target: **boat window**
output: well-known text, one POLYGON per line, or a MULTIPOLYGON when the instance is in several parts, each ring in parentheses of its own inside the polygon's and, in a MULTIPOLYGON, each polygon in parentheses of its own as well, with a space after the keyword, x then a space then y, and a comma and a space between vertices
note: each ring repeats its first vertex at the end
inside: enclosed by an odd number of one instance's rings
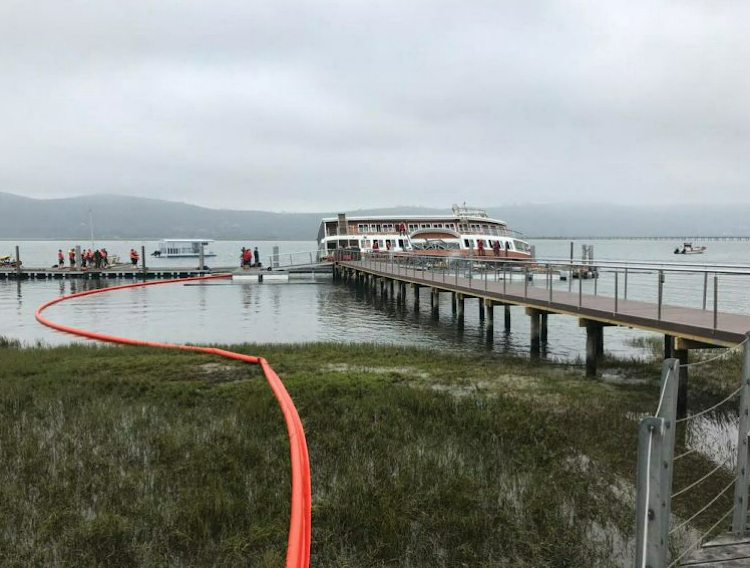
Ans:
POLYGON ((363 233, 367 232, 367 227, 369 227, 365 224, 358 224, 358 232, 363 233))
POLYGON ((398 242, 398 246, 403 249, 404 247, 404 241, 403 239, 399 239, 398 242))
POLYGON ((387 232, 392 232, 393 230, 393 224, 384 224, 383 226, 383 230, 387 232))
POLYGON ((377 223, 375 231, 379 233, 380 231, 381 233, 381 226, 382 225, 378 224, 377 223))
POLYGON ((336 245, 335 241, 328 241, 327 244, 327 249, 330 250, 335 250, 336 246, 336 245))
POLYGON ((369 239, 365 239, 363 242, 363 248, 369 248, 371 244, 371 243, 369 239))
POLYGON ((358 240, 349 240, 349 247, 358 247, 359 245, 359 244, 358 240))
POLYGON ((516 240, 512 240, 512 241, 516 250, 527 252, 530 250, 530 246, 526 243, 522 241, 516 240))
POLYGON ((417 229, 419 227, 415 224, 410 224, 408 225, 409 231, 413 231, 417 229))
POLYGON ((421 228, 430 228, 430 224, 428 223, 422 223, 421 226, 421 228))
POLYGON ((473 248, 473 240, 469 239, 464 239, 464 244, 466 248, 473 248))
POLYGON ((347 246, 348 242, 346 239, 340 239, 338 242, 339 249, 340 248, 344 248, 347 246))

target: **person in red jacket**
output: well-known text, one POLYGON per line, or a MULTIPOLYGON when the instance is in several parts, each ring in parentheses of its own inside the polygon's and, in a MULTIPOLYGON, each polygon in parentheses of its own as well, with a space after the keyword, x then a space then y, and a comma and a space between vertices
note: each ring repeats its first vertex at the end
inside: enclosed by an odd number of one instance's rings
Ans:
POLYGON ((477 241, 478 255, 480 256, 484 256, 485 252, 484 251, 484 243, 483 239, 478 239, 477 241))
POLYGON ((64 268, 65 264, 65 258, 63 253, 61 249, 59 249, 58 252, 58 268, 64 268))

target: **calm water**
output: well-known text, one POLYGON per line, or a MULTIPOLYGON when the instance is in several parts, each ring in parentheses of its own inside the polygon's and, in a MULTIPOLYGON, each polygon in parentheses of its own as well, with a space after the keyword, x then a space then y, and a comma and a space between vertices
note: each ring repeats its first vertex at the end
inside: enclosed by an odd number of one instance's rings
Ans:
MULTIPOLYGON (((522 308, 512 308, 512 331, 506 334, 502 324, 502 310, 498 308, 492 342, 488 344, 486 328, 479 318, 477 301, 467 301, 465 325, 462 329, 456 324, 447 295, 442 298, 439 320, 432 319, 428 298, 416 312, 410 299, 406 310, 399 309, 392 300, 383 300, 325 280, 284 284, 260 284, 221 282, 198 285, 177 284, 130 290, 84 298, 52 308, 46 313, 56 321, 96 331, 153 340, 201 343, 343 341, 419 345, 445 349, 485 349, 522 354, 528 353, 530 329, 522 308)), ((0 334, 30 342, 40 340, 50 345, 82 340, 43 328, 33 318, 34 308, 48 299, 94 286, 112 284, 84 281, 0 282, 0 308, 3 314, 0 334)), ((595 245, 596 259, 675 261, 674 243, 662 241, 586 241, 595 245)), ((546 356, 566 360, 581 358, 585 352, 585 332, 572 317, 550 316, 546 356)), ((234 266, 241 246, 258 246, 262 259, 271 254, 273 246, 279 246, 282 254, 315 249, 315 242, 252 242, 220 241, 208 247, 218 255, 206 262, 214 266, 234 266)), ((697 263, 750 261, 750 242, 711 242, 707 254, 678 257, 680 261, 697 263)), ((45 266, 55 262, 57 248, 67 249, 81 242, 21 241, 21 256, 26 266, 45 266)), ((640 356, 643 352, 630 344, 632 338, 647 336, 645 332, 620 328, 607 328, 605 333, 606 352, 622 356, 640 356)), ((566 258, 569 254, 569 241, 535 241, 537 256, 541 258, 566 258)), ((131 247, 146 246, 147 253, 158 247, 156 242, 110 241, 96 244, 124 257, 131 247)), ((149 259, 152 265, 189 264, 193 260, 149 259)), ((0 255, 5 251, 12 252, 15 242, 0 240, 0 255)), ((575 243, 575 255, 580 256, 580 243, 575 243)))
MULTIPOLYGON (((44 313, 53 320, 73 326, 106 333, 157 341, 200 343, 291 343, 317 341, 417 345, 448 350, 470 350, 528 354, 530 325, 521 308, 512 308, 512 331, 504 332, 502 308, 496 308, 496 326, 490 342, 475 299, 466 302, 465 326, 458 327, 447 294, 442 299, 438 320, 432 317, 428 296, 424 298, 416 311, 410 295, 405 309, 388 300, 326 279, 278 284, 233 283, 229 281, 156 286, 87 297, 52 307, 44 313)), ((53 345, 86 340, 53 331, 35 322, 33 314, 37 306, 50 298, 95 287, 108 286, 111 282, 61 280, 57 281, 0 281, 0 334, 31 343, 38 341, 53 345)), ((710 242, 708 254, 676 257, 671 253, 676 243, 657 241, 588 241, 595 246, 596 259, 707 263, 750 262, 750 242, 710 242)), ((690 424, 687 447, 696 447, 720 464, 733 453, 736 443, 736 419, 733 412, 706 416, 690 424)), ((570 361, 585 357, 585 331, 574 317, 549 316, 549 340, 543 356, 570 361)), ((279 246, 282 254, 313 250, 314 242, 268 242, 246 243, 223 241, 210 247, 219 255, 211 262, 215 266, 233 266, 241 246, 258 246, 263 256, 271 254, 272 246, 279 246)), ((652 335, 638 330, 605 328, 605 351, 616 356, 643 356, 645 352, 631 345, 632 339, 652 335)), ((21 242, 22 257, 27 266, 41 266, 54 262, 57 248, 73 246, 74 242, 21 242)), ((534 241, 539 258, 568 258, 569 241, 534 241)), ((125 256, 130 247, 141 247, 141 242, 106 242, 109 252, 125 256)), ((670 292, 696 298, 695 283, 672 287, 670 292)), ((734 299, 750 306, 750 286, 736 289, 734 299)), ((0 254, 12 251, 14 243, 0 241, 0 254)), ((643 294, 653 293, 653 285, 643 286, 643 294)), ((634 279, 631 294, 638 294, 639 289, 634 279)), ((165 258, 151 263, 167 266, 165 258)), ((148 242, 147 251, 154 250, 156 243, 148 242)), ((575 254, 580 257, 580 243, 576 243, 575 254)), ((567 288, 567 283, 557 283, 556 287, 567 288)), ((599 285, 606 288, 605 277, 599 285)))

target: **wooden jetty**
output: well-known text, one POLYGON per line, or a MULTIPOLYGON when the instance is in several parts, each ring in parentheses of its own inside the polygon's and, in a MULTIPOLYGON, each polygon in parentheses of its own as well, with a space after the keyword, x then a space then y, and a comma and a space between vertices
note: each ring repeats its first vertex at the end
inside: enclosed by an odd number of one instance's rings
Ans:
POLYGON ((750 539, 742 538, 727 537, 711 542, 705 544, 699 549, 694 552, 678 565, 682 567, 703 568, 747 568, 750 564, 750 539))
MULTIPOLYGON (((522 306, 530 320, 530 348, 532 356, 539 356, 542 344, 547 341, 549 315, 566 315, 578 318, 580 326, 586 328, 586 372, 588 376, 596 375, 598 359, 604 354, 604 328, 608 326, 624 326, 662 334, 665 339, 665 358, 674 357, 686 364, 689 360, 689 350, 717 347, 732 347, 742 342, 750 326, 750 316, 640 301, 594 295, 558 289, 528 286, 528 274, 516 273, 516 279, 489 280, 486 270, 481 278, 469 278, 465 273, 440 271, 400 265, 392 261, 365 260, 337 261, 334 270, 334 279, 357 280, 384 293, 394 294, 394 288, 398 287, 397 297, 405 298, 409 287, 418 303, 421 288, 429 288, 434 317, 438 317, 440 293, 451 293, 451 304, 459 322, 463 322, 465 301, 469 299, 477 299, 480 320, 486 321, 488 336, 494 328, 494 306, 505 307, 505 328, 509 331, 511 324, 510 306, 522 306)), ((684 365, 680 371, 680 387, 678 411, 681 416, 687 411, 688 368, 684 365)))

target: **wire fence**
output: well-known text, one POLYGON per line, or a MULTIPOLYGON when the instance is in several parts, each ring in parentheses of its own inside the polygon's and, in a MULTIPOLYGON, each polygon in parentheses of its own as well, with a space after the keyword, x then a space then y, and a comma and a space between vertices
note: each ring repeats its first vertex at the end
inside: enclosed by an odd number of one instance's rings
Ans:
POLYGON ((747 531, 748 474, 748 431, 750 424, 750 347, 747 335, 743 342, 717 356, 682 365, 677 359, 665 359, 659 399, 654 417, 643 418, 639 442, 636 529, 636 567, 671 568, 677 566, 709 539, 718 533, 731 531, 735 536, 745 536, 747 531), (686 373, 689 367, 714 363, 742 350, 743 365, 736 389, 718 402, 685 416, 677 417, 681 373, 686 373), (691 432, 700 430, 700 423, 715 415, 729 416, 730 428, 737 436, 737 447, 720 457, 700 442, 700 436, 690 436, 691 432), (680 486, 674 492, 671 486, 676 479, 680 486), (728 520, 731 515, 731 527, 728 520))

